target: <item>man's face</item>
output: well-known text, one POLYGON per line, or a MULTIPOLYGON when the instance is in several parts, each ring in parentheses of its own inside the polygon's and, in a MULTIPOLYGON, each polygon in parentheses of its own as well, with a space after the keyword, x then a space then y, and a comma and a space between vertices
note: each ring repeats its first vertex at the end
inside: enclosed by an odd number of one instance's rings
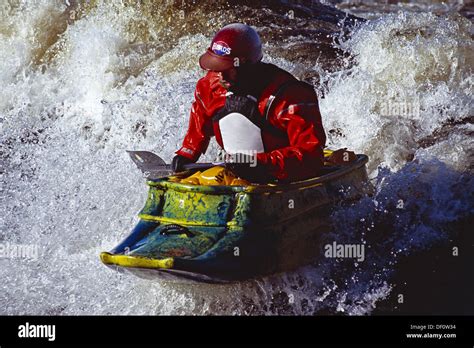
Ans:
POLYGON ((237 69, 234 67, 232 68, 221 72, 217 72, 220 78, 220 83, 224 88, 228 89, 232 86, 235 85, 238 79, 238 73, 237 69))

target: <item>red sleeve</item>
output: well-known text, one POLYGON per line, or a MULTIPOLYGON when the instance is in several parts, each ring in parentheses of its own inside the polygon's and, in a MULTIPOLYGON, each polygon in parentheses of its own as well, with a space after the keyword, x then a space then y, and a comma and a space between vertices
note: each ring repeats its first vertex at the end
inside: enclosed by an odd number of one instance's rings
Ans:
POLYGON ((314 91, 307 87, 299 85, 291 86, 275 101, 275 105, 270 111, 269 118, 272 123, 279 128, 286 131, 289 141, 289 146, 273 150, 267 153, 258 154, 258 160, 269 166, 274 176, 279 179, 298 180, 317 175, 323 164, 323 149, 326 139, 322 124, 317 97, 314 91))
POLYGON ((183 146, 175 153, 195 161, 199 158, 201 154, 205 152, 209 144, 210 138, 213 134, 212 129, 212 123, 210 118, 207 114, 200 90, 205 87, 200 86, 205 81, 202 78, 198 83, 194 95, 195 99, 192 104, 190 114, 188 130, 183 141, 183 146))

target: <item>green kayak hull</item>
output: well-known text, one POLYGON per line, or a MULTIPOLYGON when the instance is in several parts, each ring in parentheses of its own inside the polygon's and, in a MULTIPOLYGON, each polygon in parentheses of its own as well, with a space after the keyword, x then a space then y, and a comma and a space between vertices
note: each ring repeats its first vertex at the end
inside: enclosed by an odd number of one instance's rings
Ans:
POLYGON ((139 214, 140 221, 127 238, 110 252, 103 252, 100 256, 103 263, 118 271, 130 272, 142 278, 187 282, 204 282, 217 283, 243 280, 292 270, 315 261, 323 256, 322 237, 332 229, 328 217, 335 204, 357 200, 370 190, 366 170, 367 156, 359 154, 354 162, 340 167, 326 167, 324 175, 303 181, 279 185, 221 186, 203 186, 178 183, 170 177, 147 182, 149 189, 147 201, 139 214))

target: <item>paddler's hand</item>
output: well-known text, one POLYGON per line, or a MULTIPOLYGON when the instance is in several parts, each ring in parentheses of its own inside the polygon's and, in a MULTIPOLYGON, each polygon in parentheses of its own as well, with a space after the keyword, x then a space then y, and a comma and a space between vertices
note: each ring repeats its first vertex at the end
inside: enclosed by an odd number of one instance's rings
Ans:
POLYGON ((256 156, 246 155, 247 154, 236 153, 238 154, 233 154, 231 160, 226 163, 226 168, 230 170, 237 176, 242 179, 252 182, 261 183, 266 183, 272 180, 267 168, 263 164, 259 163, 256 156))
POLYGON ((173 171, 175 173, 184 171, 184 165, 193 163, 196 161, 193 161, 183 156, 177 155, 173 158, 171 165, 171 168, 173 171))

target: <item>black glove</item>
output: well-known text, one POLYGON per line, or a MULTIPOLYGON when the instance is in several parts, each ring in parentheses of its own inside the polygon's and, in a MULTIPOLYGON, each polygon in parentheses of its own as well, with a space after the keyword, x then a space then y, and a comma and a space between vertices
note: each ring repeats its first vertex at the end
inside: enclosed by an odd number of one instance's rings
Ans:
POLYGON ((231 160, 226 164, 226 168, 232 171, 238 177, 252 182, 259 183, 267 183, 273 180, 269 172, 267 167, 262 164, 258 162, 256 156, 247 155, 238 153, 233 155, 231 160))
POLYGON ((192 160, 180 155, 176 155, 173 159, 172 162, 171 167, 174 173, 181 172, 185 170, 184 167, 184 165, 194 163, 196 162, 192 160))

